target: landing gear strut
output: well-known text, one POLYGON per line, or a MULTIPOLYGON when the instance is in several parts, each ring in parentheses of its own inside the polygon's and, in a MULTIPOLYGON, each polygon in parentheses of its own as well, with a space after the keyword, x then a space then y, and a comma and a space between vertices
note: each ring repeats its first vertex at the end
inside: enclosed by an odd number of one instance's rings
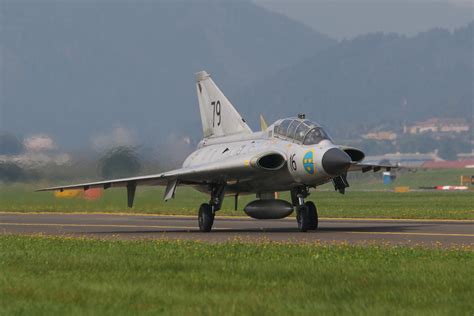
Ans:
POLYGON ((211 189, 211 195, 210 202, 201 204, 198 214, 198 218, 199 230, 202 232, 210 232, 212 228, 214 220, 215 214, 221 208, 224 196, 225 187, 223 184, 218 186, 213 186, 211 189))
POLYGON ((296 206, 296 215, 298 226, 299 231, 304 232, 311 230, 316 230, 318 226, 318 216, 316 207, 314 203, 310 201, 305 202, 304 199, 309 195, 309 191, 307 187, 302 187, 292 190, 291 193, 292 201, 294 206, 296 206))

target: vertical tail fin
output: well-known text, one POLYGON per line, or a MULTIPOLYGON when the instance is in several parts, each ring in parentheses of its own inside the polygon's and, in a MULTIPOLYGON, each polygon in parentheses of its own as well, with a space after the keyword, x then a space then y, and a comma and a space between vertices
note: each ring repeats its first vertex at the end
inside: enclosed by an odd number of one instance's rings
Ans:
POLYGON ((251 129, 229 101, 213 81, 208 73, 204 71, 196 73, 196 78, 197 92, 203 129, 204 137, 219 136, 223 136, 242 133, 252 133, 251 129))

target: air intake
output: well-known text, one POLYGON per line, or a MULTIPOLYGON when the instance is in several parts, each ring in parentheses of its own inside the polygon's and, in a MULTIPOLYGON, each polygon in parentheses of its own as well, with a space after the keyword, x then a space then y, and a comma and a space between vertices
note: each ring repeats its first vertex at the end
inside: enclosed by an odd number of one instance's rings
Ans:
POLYGON ((286 160, 284 156, 282 154, 278 153, 269 153, 253 159, 252 160, 252 166, 263 169, 268 170, 277 170, 281 168, 286 164, 286 160))
POLYGON ((365 155, 361 150, 354 148, 341 148, 351 159, 354 162, 359 162, 363 160, 365 156, 365 155))

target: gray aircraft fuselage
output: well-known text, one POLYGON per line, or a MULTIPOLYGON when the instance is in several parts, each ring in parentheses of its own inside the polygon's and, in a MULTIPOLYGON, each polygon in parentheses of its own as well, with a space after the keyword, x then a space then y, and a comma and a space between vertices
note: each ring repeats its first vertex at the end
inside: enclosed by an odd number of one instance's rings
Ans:
MULTIPOLYGON (((241 159, 249 168, 258 168, 265 172, 257 174, 249 172, 248 178, 243 179, 241 170, 235 179, 230 175, 226 174, 221 180, 226 183, 226 194, 244 193, 254 193, 258 194, 290 190, 295 187, 304 186, 314 187, 331 181, 332 177, 337 176, 346 171, 352 160, 339 146, 335 145, 329 137, 321 137, 317 143, 307 145, 295 139, 292 133, 279 133, 278 129, 284 120, 280 120, 268 127, 265 131, 248 134, 205 139, 200 142, 197 150, 187 157, 183 164, 183 168, 194 167, 207 163, 214 163, 218 168, 220 163, 225 164, 226 160, 241 159), (261 161, 261 157, 267 157, 266 161, 261 161), (329 159, 336 160, 328 163, 329 159)), ((304 119, 294 118, 288 118, 291 124, 297 126, 292 130, 297 131, 299 125, 304 124, 308 126, 303 132, 308 133, 311 128, 323 129, 317 124, 304 119)), ((209 192, 209 187, 205 185, 200 185, 195 188, 203 192, 209 192)))

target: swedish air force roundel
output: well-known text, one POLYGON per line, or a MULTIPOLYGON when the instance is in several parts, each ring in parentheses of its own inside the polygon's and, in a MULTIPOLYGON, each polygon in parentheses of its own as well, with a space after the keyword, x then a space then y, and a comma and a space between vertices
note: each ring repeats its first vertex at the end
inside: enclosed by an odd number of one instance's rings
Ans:
POLYGON ((309 150, 304 156, 303 159, 303 166, 306 172, 310 174, 314 174, 315 173, 314 158, 314 154, 313 150, 309 150))

